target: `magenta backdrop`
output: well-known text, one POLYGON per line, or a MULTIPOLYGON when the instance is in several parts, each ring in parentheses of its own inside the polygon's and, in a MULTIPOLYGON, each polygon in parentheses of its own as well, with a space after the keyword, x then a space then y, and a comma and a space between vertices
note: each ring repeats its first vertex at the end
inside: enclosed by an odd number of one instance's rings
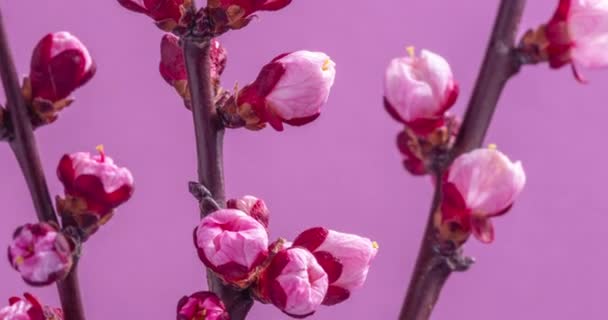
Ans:
MULTIPOLYGON (((325 50, 337 64, 337 80, 322 117, 311 125, 278 133, 268 128, 262 132, 230 131, 226 134, 225 164, 228 195, 256 194, 266 200, 271 210, 271 236, 293 238, 302 229, 318 225, 365 235, 379 242, 380 250, 364 288, 356 292, 349 301, 333 308, 322 307, 313 319, 395 319, 412 270, 429 205, 432 188, 427 179, 410 177, 402 169, 393 140, 400 127, 383 112, 381 104, 383 70, 392 57, 405 54, 405 45, 428 48, 447 57, 462 88, 455 112, 462 113, 477 73, 498 1, 393 0, 361 1, 297 0, 281 13, 265 13, 244 30, 225 35, 222 40, 229 51, 229 63, 223 82, 227 88, 253 80, 262 65, 281 52, 300 49, 325 50)), ((77 102, 60 116, 60 121, 37 132, 39 147, 53 195, 62 192, 54 171, 63 152, 92 151, 99 142, 105 144, 107 153, 132 170, 136 180, 134 199, 119 209, 114 219, 86 244, 79 272, 88 319, 174 319, 176 301, 182 296, 204 288, 204 271, 194 251, 190 234, 198 221, 197 205, 187 192, 186 182, 196 176, 192 119, 172 89, 158 75, 160 33, 147 18, 123 10, 115 1, 51 0, 0 0, 19 72, 26 75, 32 46, 47 32, 69 30, 79 37, 90 49, 98 65, 98 73, 91 83, 76 93, 77 102)), ((589 86, 577 85, 568 70, 550 71, 546 66, 528 67, 506 87, 488 138, 513 158, 522 160, 529 179, 525 191, 509 215, 496 220, 497 241, 489 246, 472 241, 465 250, 479 260, 470 272, 454 275, 447 284, 433 319, 605 319, 607 282, 604 275, 608 254, 603 244, 608 220, 605 187, 608 176, 605 128, 608 73, 592 72, 589 86)), ((3 145, 0 151, 1 243, 7 243, 15 226, 36 219, 27 189, 9 148, 3 145)), ((0 263, 0 299, 29 290, 51 304, 58 304, 55 288, 33 289, 25 285, 7 263, 0 263)), ((557 0, 530 1, 522 26, 536 25, 549 17, 557 0)), ((272 307, 255 304, 250 319, 284 319, 288 318, 272 307)))

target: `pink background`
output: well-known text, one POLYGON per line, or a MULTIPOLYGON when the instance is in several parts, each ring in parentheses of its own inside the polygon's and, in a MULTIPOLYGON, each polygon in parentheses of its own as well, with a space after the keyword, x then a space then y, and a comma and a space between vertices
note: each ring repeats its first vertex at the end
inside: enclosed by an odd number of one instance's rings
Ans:
MULTIPOLYGON (((312 319, 396 319, 413 266, 430 200, 431 186, 427 179, 406 175, 393 142, 400 127, 384 113, 381 103, 383 71, 390 58, 404 54, 406 44, 437 51, 449 60, 462 90, 455 111, 462 114, 478 70, 498 1, 394 0, 375 1, 297 0, 281 13, 264 13, 246 29, 221 37, 229 52, 229 63, 223 82, 227 88, 253 80, 261 66, 279 53, 300 49, 325 50, 337 64, 337 80, 321 118, 311 125, 278 133, 270 129, 259 132, 240 130, 227 132, 225 149, 227 194, 234 196, 250 193, 265 198, 271 210, 271 236, 293 238, 301 229, 319 225, 368 236, 381 244, 365 287, 355 293, 349 301, 333 308, 322 307, 312 319)), ((62 192, 54 172, 60 156, 65 152, 92 151, 99 142, 105 144, 107 153, 132 170, 137 183, 134 198, 119 210, 113 220, 86 244, 80 272, 88 319, 174 319, 175 304, 181 296, 204 288, 204 271, 192 247, 191 232, 198 220, 196 203, 186 191, 186 182, 196 177, 192 119, 172 89, 163 82, 157 71, 161 33, 147 18, 123 10, 116 1, 50 0, 0 0, 20 74, 26 74, 32 47, 47 32, 65 30, 75 33, 90 49, 100 69, 91 83, 76 93, 77 102, 62 114, 58 122, 37 132, 38 142, 53 195, 62 192)), ((592 82, 587 87, 576 83, 568 70, 552 71, 545 66, 527 67, 507 86, 487 140, 514 158, 522 160, 529 179, 526 188, 511 214, 496 220, 497 241, 489 246, 470 241, 465 251, 479 260, 470 272, 454 275, 447 284, 433 319, 492 319, 605 319, 606 291, 605 265, 608 257, 604 244, 608 220, 605 182, 608 178, 605 126, 608 73, 586 73, 592 82)), ((0 151, 0 202, 3 208, 0 223, 0 237, 6 245, 15 227, 36 218, 18 167, 6 145, 0 151)), ((0 299, 31 290, 50 304, 57 304, 55 288, 33 289, 25 285, 7 263, 0 263, 0 299)), ((530 27, 547 20, 558 0, 530 1, 522 26, 530 27)), ((288 318, 271 306, 255 304, 250 319, 283 319, 288 318)))

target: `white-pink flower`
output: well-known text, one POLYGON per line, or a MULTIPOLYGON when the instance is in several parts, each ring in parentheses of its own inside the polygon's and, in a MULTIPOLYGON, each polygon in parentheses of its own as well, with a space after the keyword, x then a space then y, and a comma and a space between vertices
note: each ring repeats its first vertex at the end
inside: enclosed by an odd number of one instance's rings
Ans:
POLYGON ((335 64, 324 52, 298 51, 280 55, 263 67, 256 80, 239 91, 237 103, 242 116, 249 114, 251 110, 257 121, 262 123, 267 122, 274 128, 279 131, 283 130, 283 123, 294 125, 303 125, 312 121, 320 115, 321 107, 326 103, 335 78, 335 64))
POLYGON ((377 244, 369 239, 355 235, 335 231, 320 227, 316 227, 307 230, 301 233, 294 241, 293 246, 305 248, 312 252, 316 259, 326 272, 329 278, 329 286, 327 294, 323 302, 326 305, 333 305, 342 302, 350 297, 351 291, 362 286, 366 280, 371 262, 377 253, 378 248, 377 244))
POLYGON ((225 280, 235 284, 248 283, 249 278, 256 269, 267 258, 269 241, 267 232, 264 226, 252 217, 242 211, 234 209, 223 209, 214 212, 203 218, 194 234, 194 241, 199 257, 204 264, 225 280))
POLYGON ((39 286, 47 285, 55 281, 63 278, 69 271, 73 263, 72 249, 67 239, 53 227, 44 223, 27 224, 17 229, 9 246, 8 251, 9 260, 13 268, 19 272, 24 280, 30 285, 39 286))
POLYGON ((608 0, 561 0, 553 17, 546 26, 546 36, 549 43, 547 50, 551 67, 557 68, 569 63, 579 66, 590 68, 608 66, 608 0))
POLYGON ((258 285, 258 293, 261 299, 268 301, 272 303, 288 315, 295 317, 302 318, 313 314, 322 303, 327 293, 328 287, 328 275, 319 264, 314 256, 306 249, 298 247, 294 247, 278 252, 273 258, 270 265, 264 271, 261 275, 258 285))
POLYGON ((413 130, 420 134, 426 134, 443 124, 445 112, 454 104, 458 95, 458 86, 454 79, 450 66, 444 58, 427 50, 422 50, 417 57, 411 48, 410 55, 393 59, 386 70, 384 86, 385 105, 390 114, 396 119, 405 123, 413 130))
POLYGON ((507 212, 525 185, 526 177, 521 162, 513 162, 504 154, 492 147, 492 148, 477 149, 457 157, 444 176, 442 188, 443 193, 442 208, 443 220, 455 222, 466 231, 471 230, 480 241, 488 243, 493 241, 494 235, 490 218, 501 215, 507 212))

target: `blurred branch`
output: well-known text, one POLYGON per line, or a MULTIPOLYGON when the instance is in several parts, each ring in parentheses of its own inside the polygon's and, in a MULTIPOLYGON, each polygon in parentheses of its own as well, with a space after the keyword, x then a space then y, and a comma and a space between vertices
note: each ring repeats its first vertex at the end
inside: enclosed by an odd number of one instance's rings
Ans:
MULTIPOLYGON (((9 143, 16 157, 28 186, 35 209, 39 220, 59 225, 55 213, 38 152, 31 122, 26 104, 24 100, 15 67, 10 50, 2 16, 0 11, 0 74, 7 99, 7 105, 12 127, 13 138, 9 143)), ((81 301, 77 275, 77 263, 75 263, 71 271, 65 279, 57 283, 60 298, 64 314, 66 320, 85 320, 84 313, 81 301)))
MULTIPOLYGON (((208 28, 193 28, 190 33, 181 38, 192 99, 192 111, 195 131, 198 169, 198 182, 208 190, 216 204, 211 201, 201 201, 201 217, 203 217, 216 209, 217 204, 224 206, 225 204, 223 169, 223 140, 224 130, 221 119, 218 114, 214 104, 212 84, 210 77, 210 64, 209 53, 211 36, 208 28)), ((253 303, 248 290, 241 291, 224 284, 212 271, 207 270, 209 290, 215 292, 222 300, 226 306, 232 320, 238 320, 245 319, 253 303)), ((197 26, 209 26, 205 21, 198 21, 197 26)))
POLYGON ((459 155, 481 146, 489 126, 500 96, 505 85, 510 78, 519 71, 521 64, 516 48, 515 39, 521 17, 527 0, 501 0, 498 12, 482 66, 458 136, 453 147, 449 152, 449 160, 444 163, 440 163, 435 173, 437 181, 435 193, 432 203, 430 212, 416 264, 400 314, 399 320, 425 320, 429 319, 445 282, 453 271, 465 270, 472 261, 463 256, 458 249, 448 253, 442 253, 435 234, 434 217, 438 210, 441 202, 441 187, 440 178, 451 162, 459 155))

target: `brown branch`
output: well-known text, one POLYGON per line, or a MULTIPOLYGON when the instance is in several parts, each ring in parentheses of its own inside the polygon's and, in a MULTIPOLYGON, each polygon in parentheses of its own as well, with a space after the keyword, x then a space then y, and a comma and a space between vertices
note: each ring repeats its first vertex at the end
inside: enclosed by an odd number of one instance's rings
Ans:
MULTIPOLYGON (((453 148, 449 152, 448 160, 438 164, 435 174, 438 179, 453 160, 459 155, 481 146, 495 110, 502 91, 507 81, 518 72, 522 62, 517 53, 515 39, 520 20, 527 0, 501 0, 493 31, 490 38, 485 57, 458 136, 453 148)), ((453 271, 466 268, 471 262, 462 256, 460 251, 455 250, 448 254, 440 252, 435 233, 434 218, 441 201, 441 185, 438 180, 428 220, 416 264, 400 314, 399 320, 425 320, 429 319, 445 282, 453 271)))
MULTIPOLYGON (((34 135, 26 104, 23 98, 17 74, 10 50, 2 16, 0 11, 0 74, 7 98, 7 105, 11 120, 13 137, 10 142, 11 147, 16 157, 27 183, 36 212, 39 220, 58 224, 38 152, 34 135)), ((64 314, 66 320, 85 320, 84 313, 82 306, 78 284, 76 263, 68 276, 57 284, 64 314)))
MULTIPOLYGON (((209 57, 210 35, 204 34, 190 34, 182 37, 182 43, 188 76, 188 81, 192 97, 192 107, 197 149, 199 183, 208 189, 216 203, 225 206, 223 170, 223 141, 224 129, 213 102, 212 85, 210 78, 210 62, 209 57)), ((232 320, 238 320, 245 319, 253 303, 248 290, 241 291, 224 284, 212 271, 207 270, 208 283, 209 289, 217 294, 225 304, 232 320)), ((216 208, 208 202, 202 202, 201 216, 205 216, 216 208)))

